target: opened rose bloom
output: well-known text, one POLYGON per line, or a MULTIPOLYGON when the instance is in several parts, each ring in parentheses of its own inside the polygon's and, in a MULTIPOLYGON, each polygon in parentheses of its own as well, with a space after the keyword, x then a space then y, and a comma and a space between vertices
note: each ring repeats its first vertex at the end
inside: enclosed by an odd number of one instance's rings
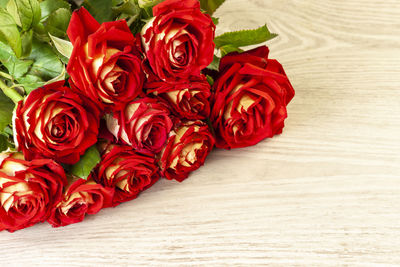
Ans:
POLYGON ((200 75, 200 71, 208 66, 212 62, 215 44, 213 43, 215 27, 210 16, 201 12, 199 0, 167 0, 157 5, 153 9, 153 14, 155 17, 146 24, 141 31, 142 41, 148 63, 153 72, 162 80, 175 80, 200 75))
POLYGON ((172 112, 179 118, 192 120, 201 119, 206 119, 210 113, 210 109, 209 98, 211 94, 210 86, 204 77, 191 80, 183 80, 169 83, 161 81, 156 81, 148 82, 145 86, 147 90, 147 93, 158 97, 162 101, 171 107, 172 112))
POLYGON ((19 150, 23 152, 26 159, 30 160, 36 158, 49 158, 61 163, 72 164, 77 163, 85 150, 97 142, 97 137, 99 125, 99 111, 93 103, 88 99, 71 91, 69 88, 64 85, 64 80, 46 85, 33 91, 26 97, 24 101, 19 102, 14 117, 14 126, 15 130, 14 139, 19 150))
POLYGON ((114 114, 106 114, 107 126, 108 130, 120 141, 131 146, 138 151, 143 152, 158 153, 164 145, 168 137, 168 135, 173 125, 173 123, 170 117, 170 112, 168 108, 154 99, 146 97, 138 100, 133 101, 126 105, 125 109, 114 113, 114 114))
POLYGON ((53 209, 49 218, 48 221, 53 227, 58 227, 80 222, 84 219, 86 214, 96 214, 103 208, 111 206, 114 192, 114 188, 107 188, 97 183, 92 178, 91 174, 87 179, 83 179, 73 176, 68 176, 68 186, 64 189, 63 198, 53 209))
POLYGON ((89 13, 86 9, 82 8, 74 12, 71 18, 67 33, 73 45, 73 51, 68 63, 67 70, 74 84, 74 89, 84 94, 97 103, 101 108, 114 109, 120 108, 123 104, 132 100, 139 95, 142 91, 144 76, 141 65, 142 60, 138 47, 137 41, 131 32, 125 20, 107 22, 100 25, 89 13))
POLYGON ((101 161, 97 167, 98 175, 94 177, 98 182, 107 187, 115 188, 114 198, 113 199, 113 206, 126 201, 131 200, 137 197, 139 193, 153 185, 159 178, 159 172, 154 155, 139 153, 131 148, 133 147, 110 144, 105 147, 103 153, 101 161))
POLYGON ((216 147, 229 149, 250 146, 256 144, 267 137, 271 137, 282 132, 287 114, 286 107, 294 95, 294 90, 283 69, 281 64, 276 60, 268 59, 268 53, 269 51, 266 45, 246 52, 240 53, 235 52, 227 55, 220 61, 220 74, 213 87, 212 106, 211 121, 216 132, 216 147))
POLYGON ((43 222, 49 217, 52 207, 61 200, 63 187, 66 183, 66 179, 64 171, 62 167, 53 161, 48 159, 37 159, 30 161, 25 160, 22 153, 0 153, 0 230, 7 230, 11 232, 31 226, 39 222, 43 222))
POLYGON ((189 121, 183 122, 176 126, 167 142, 167 144, 159 156, 159 165, 161 170, 161 174, 169 180, 174 179, 180 182, 187 178, 190 172, 194 171, 204 164, 206 158, 213 147, 215 142, 213 137, 207 124, 199 120, 195 121, 189 121))

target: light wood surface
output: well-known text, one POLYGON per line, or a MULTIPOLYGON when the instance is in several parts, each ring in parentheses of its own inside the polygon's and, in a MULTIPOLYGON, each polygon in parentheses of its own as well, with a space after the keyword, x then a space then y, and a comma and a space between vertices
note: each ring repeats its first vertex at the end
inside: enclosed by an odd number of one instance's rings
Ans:
POLYGON ((269 43, 272 58, 277 58, 284 66, 296 90, 296 96, 288 108, 289 114, 283 134, 254 147, 229 151, 215 150, 207 161, 206 165, 181 184, 163 180, 133 201, 89 217, 82 223, 58 229, 42 224, 12 234, 5 232, 0 233, 1 266, 30 265, 100 266, 105 265, 162 265, 251 266, 255 265, 306 266, 383 266, 400 264, 400 0, 228 0, 216 14, 221 17, 218 33, 241 28, 252 28, 266 23, 280 36, 269 43))

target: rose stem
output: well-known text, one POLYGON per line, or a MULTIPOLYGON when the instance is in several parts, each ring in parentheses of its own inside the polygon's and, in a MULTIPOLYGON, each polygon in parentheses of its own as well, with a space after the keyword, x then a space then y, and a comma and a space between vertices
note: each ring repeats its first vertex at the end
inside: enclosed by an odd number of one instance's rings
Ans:
POLYGON ((23 100, 23 98, 18 92, 13 89, 9 87, 0 79, 0 89, 3 91, 6 96, 10 98, 13 102, 17 104, 19 101, 23 100))

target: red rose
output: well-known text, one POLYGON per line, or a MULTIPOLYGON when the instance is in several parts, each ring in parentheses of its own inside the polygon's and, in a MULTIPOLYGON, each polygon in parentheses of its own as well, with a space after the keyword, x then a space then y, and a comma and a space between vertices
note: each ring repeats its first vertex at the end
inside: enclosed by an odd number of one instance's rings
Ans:
POLYGON ((213 87, 211 120, 217 136, 216 143, 217 147, 226 149, 244 147, 254 145, 264 139, 281 133, 284 126, 284 121, 287 116, 286 106, 290 102, 294 95, 294 91, 280 63, 275 60, 268 59, 268 53, 269 51, 266 45, 243 53, 231 53, 222 58, 220 65, 220 74, 213 87))
POLYGON ((64 86, 64 81, 46 85, 31 92, 24 101, 19 102, 14 118, 14 122, 15 132, 14 137, 17 146, 24 154, 28 160, 35 158, 50 158, 55 160, 60 163, 73 164, 79 161, 80 157, 85 151, 89 147, 96 143, 99 125, 99 111, 91 101, 71 91, 69 88, 64 86))
POLYGON ((157 5, 153 9, 153 13, 155 17, 144 26, 141 33, 142 37, 142 42, 150 68, 161 80, 175 80, 178 78, 187 78, 190 76, 199 76, 201 70, 205 68, 212 62, 214 53, 214 35, 215 27, 209 15, 202 13, 200 9, 200 3, 196 0, 167 0, 157 5))
POLYGON ((157 166, 155 158, 150 154, 145 154, 139 153, 128 146, 108 145, 103 153, 102 159, 98 167, 98 175, 94 177, 98 182, 107 187, 115 188, 115 192, 113 200, 113 206, 133 199, 137 197, 139 193, 153 185, 159 178, 158 166, 157 166))
POLYGON ((189 81, 183 80, 169 83, 161 81, 150 82, 146 84, 147 92, 149 94, 153 94, 168 105, 176 116, 182 119, 196 120, 197 119, 207 119, 210 113, 210 109, 209 98, 211 94, 209 83, 203 78, 189 81))
POLYGON ((62 167, 53 161, 48 159, 38 159, 30 161, 26 161, 21 153, 0 153, 0 230, 7 230, 11 232, 31 226, 39 222, 45 221, 50 214, 52 207, 61 199, 63 186, 67 183, 64 171, 62 167))
POLYGON ((113 115, 110 114, 106 115, 107 125, 109 130, 117 139, 141 152, 159 153, 164 145, 170 131, 173 125, 170 115, 170 111, 162 104, 158 103, 157 99, 147 98, 141 98, 126 105, 125 109, 114 113, 113 115))
POLYGON ((160 154, 159 163, 162 176, 163 176, 170 180, 174 179, 180 182, 187 178, 190 172, 194 171, 204 164, 205 159, 214 146, 214 139, 207 125, 201 121, 188 121, 182 123, 175 128, 164 149, 160 154))
POLYGON ((75 90, 81 92, 97 103, 101 107, 106 108, 118 109, 122 104, 130 101, 136 98, 142 91, 144 76, 141 65, 141 60, 136 39, 132 34, 125 20, 109 22, 104 23, 100 25, 89 13, 86 9, 81 8, 74 12, 71 18, 67 33, 74 47, 73 51, 68 63, 67 70, 75 86, 75 90))
POLYGON ((103 208, 111 206, 114 192, 114 188, 108 188, 104 187, 100 184, 96 184, 90 176, 87 180, 70 176, 69 178, 68 176, 69 184, 64 190, 63 198, 53 209, 50 217, 47 221, 54 227, 65 226, 71 224, 81 222, 84 218, 86 214, 96 214, 103 208))

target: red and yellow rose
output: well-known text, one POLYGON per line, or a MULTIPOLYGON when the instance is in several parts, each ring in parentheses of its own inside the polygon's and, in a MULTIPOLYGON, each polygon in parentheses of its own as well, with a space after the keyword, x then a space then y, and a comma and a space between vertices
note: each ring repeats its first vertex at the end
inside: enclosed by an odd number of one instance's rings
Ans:
POLYGON ((104 149, 101 161, 97 168, 97 174, 95 177, 96 181, 107 187, 115 188, 115 191, 112 203, 113 206, 118 205, 120 203, 136 198, 138 194, 151 186, 159 179, 159 172, 154 155, 141 153, 134 150, 129 146, 121 146, 112 144, 106 146, 104 149))
POLYGON ((159 156, 159 164, 162 176, 170 180, 174 179, 180 182, 187 178, 191 172, 197 169, 204 164, 206 158, 214 146, 215 141, 207 124, 199 120, 195 121, 187 121, 179 123, 171 134, 164 149, 159 156))
POLYGON ((152 72, 163 81, 174 81, 178 79, 186 79, 192 76, 199 76, 201 70, 205 68, 212 62, 214 53, 214 44, 215 26, 210 16, 201 12, 199 0, 166 0, 154 7, 153 12, 154 18, 149 21, 143 28, 141 32, 143 46, 147 62, 152 72))
POLYGON ((26 161, 22 153, 0 153, 0 230, 7 230, 11 232, 31 226, 37 223, 45 221, 50 215, 51 210, 55 204, 61 200, 63 187, 66 183, 66 178, 65 173, 62 167, 50 159, 37 159, 30 161, 26 161))
POLYGON ((293 87, 287 77, 281 64, 277 61, 272 59, 268 59, 268 50, 267 46, 263 46, 246 52, 240 53, 235 52, 227 55, 220 61, 220 73, 213 87, 211 121, 216 133, 216 146, 220 148, 235 148, 251 146, 256 144, 267 137, 271 137, 282 132, 287 114, 286 107, 293 97, 294 93, 293 87))
POLYGON ((53 227, 58 227, 80 222, 84 219, 86 214, 96 214, 103 208, 111 206, 114 193, 114 188, 106 187, 93 181, 92 174, 86 179, 84 179, 73 176, 68 176, 68 184, 64 189, 62 200, 56 204, 52 211, 48 221, 53 227))
POLYGON ((211 94, 211 89, 209 84, 205 78, 201 77, 196 79, 175 81, 176 82, 170 82, 156 81, 148 82, 145 86, 149 95, 155 96, 169 106, 171 110, 178 118, 191 120, 204 119, 209 118, 210 110, 209 98, 211 94))
POLYGON ((25 99, 18 104, 14 118, 14 139, 19 150, 23 152, 26 159, 30 160, 36 158, 50 158, 60 163, 73 164, 79 161, 81 155, 91 146, 97 142, 97 138, 99 126, 100 113, 92 101, 78 94, 73 92, 66 86, 64 81, 60 81, 43 86, 31 92, 25 99))
POLYGON ((169 109, 164 105, 155 99, 146 97, 138 100, 133 101, 127 104, 124 109, 113 114, 108 114, 106 118, 108 130, 115 136, 118 141, 131 146, 140 152, 157 153, 162 149, 167 139, 173 123, 169 109))
POLYGON ((125 102, 126 103, 136 98, 142 91, 145 76, 142 69, 140 52, 138 42, 131 32, 125 20, 109 22, 104 23, 100 25, 89 13, 86 9, 82 8, 73 13, 67 32, 74 48, 70 59, 68 63, 67 70, 74 85, 72 89, 87 96, 93 101, 102 109, 113 110, 121 108, 125 102))

